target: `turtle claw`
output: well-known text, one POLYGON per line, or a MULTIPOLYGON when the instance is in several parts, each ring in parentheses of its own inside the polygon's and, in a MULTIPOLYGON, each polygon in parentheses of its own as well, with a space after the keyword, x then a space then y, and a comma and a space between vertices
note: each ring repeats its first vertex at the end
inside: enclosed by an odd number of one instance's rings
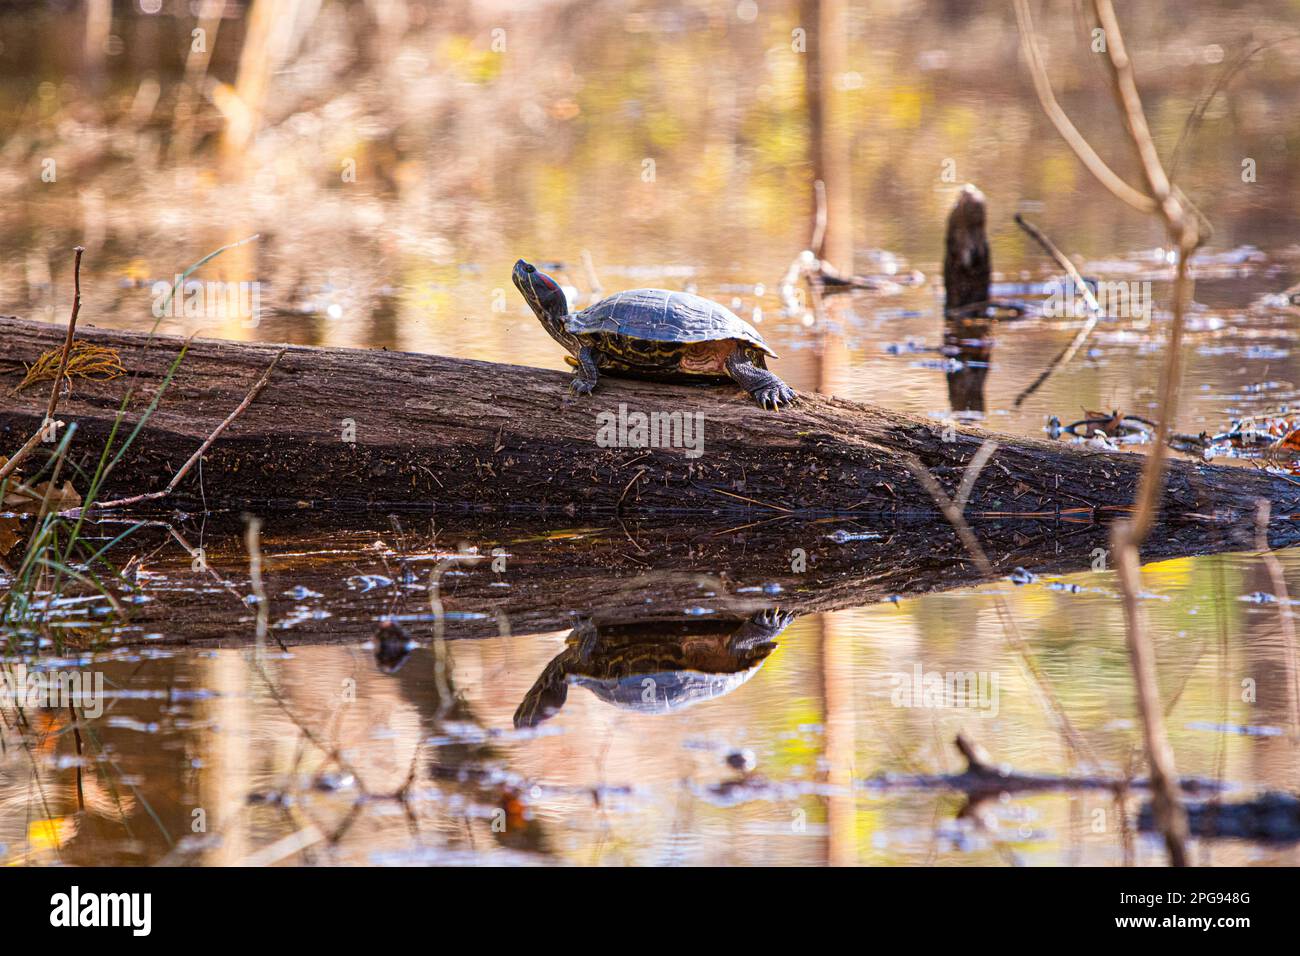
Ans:
POLYGON ((733 652, 751 650, 764 646, 775 646, 776 639, 795 619, 795 614, 777 608, 756 612, 739 628, 729 641, 729 647, 733 652))
POLYGON ((581 397, 592 394, 595 387, 595 383, 582 378, 576 378, 571 382, 570 391, 572 395, 581 397))
POLYGON ((796 393, 782 382, 775 385, 763 387, 754 391, 752 395, 759 407, 765 410, 778 411, 783 407, 793 405, 796 399, 796 393))
POLYGON ((777 632, 784 630, 791 623, 796 619, 794 614, 778 607, 756 613, 753 619, 755 623, 777 632))

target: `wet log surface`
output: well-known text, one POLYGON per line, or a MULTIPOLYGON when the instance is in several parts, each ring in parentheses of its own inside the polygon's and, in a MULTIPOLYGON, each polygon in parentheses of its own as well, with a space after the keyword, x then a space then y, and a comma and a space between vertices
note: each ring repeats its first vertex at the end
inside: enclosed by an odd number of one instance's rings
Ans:
MULTIPOLYGON (((265 389, 180 485, 175 501, 212 507, 297 508, 401 507, 444 513, 463 511, 579 516, 749 513, 753 516, 842 513, 861 516, 936 515, 933 504, 905 465, 905 454, 915 455, 951 493, 986 434, 960 429, 946 437, 940 424, 832 398, 807 394, 793 411, 763 413, 733 386, 678 386, 605 378, 593 397, 570 399, 567 373, 411 353, 294 346, 286 349, 265 389), (628 412, 702 414, 703 453, 691 458, 680 448, 600 447, 598 413, 617 413, 621 404, 628 412)), ((108 478, 101 499, 160 490, 217 425, 239 405, 281 347, 196 338, 138 440, 108 478)), ((985 468, 970 497, 970 514, 1099 517, 1123 511, 1132 500, 1142 455, 1089 452, 1046 441, 1007 438, 985 468)), ((78 426, 70 459, 75 466, 93 472, 127 389, 135 384, 119 442, 154 400, 183 339, 82 327, 77 338, 117 349, 129 375, 106 383, 76 379, 57 416, 78 426)), ((1300 509, 1300 487, 1279 478, 1240 469, 1177 461, 1171 465, 1164 512, 1171 521, 1213 515, 1225 523, 1247 519, 1259 497, 1268 499, 1278 520, 1300 509)), ((61 343, 62 326, 0 317, 0 448, 15 448, 36 429, 44 413, 48 383, 14 393, 25 365, 61 343)))

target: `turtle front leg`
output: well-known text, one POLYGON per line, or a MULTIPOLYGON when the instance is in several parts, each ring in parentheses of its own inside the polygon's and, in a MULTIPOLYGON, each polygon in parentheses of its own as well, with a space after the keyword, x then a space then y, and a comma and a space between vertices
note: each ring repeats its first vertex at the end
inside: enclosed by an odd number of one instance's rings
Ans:
POLYGON ((793 404, 796 398, 796 393, 772 372, 758 366, 744 350, 737 348, 726 361, 726 370, 729 376, 743 389, 750 394, 761 408, 775 410, 793 404))
POLYGON ((591 394, 596 386, 599 376, 598 366, 599 354, 597 350, 590 346, 584 346, 579 351, 576 357, 579 371, 578 377, 572 381, 570 390, 574 395, 582 396, 591 394))
POLYGON ((769 645, 775 645, 776 639, 795 619, 795 614, 777 608, 756 613, 746 620, 728 641, 728 648, 734 652, 750 651, 769 645))

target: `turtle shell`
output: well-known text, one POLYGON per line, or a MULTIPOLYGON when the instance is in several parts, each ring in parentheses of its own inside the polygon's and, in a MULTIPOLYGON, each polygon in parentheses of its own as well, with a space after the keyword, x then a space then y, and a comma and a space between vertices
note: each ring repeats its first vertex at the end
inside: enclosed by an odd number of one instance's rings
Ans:
POLYGON ((634 621, 597 627, 589 620, 581 621, 566 638, 564 649, 545 667, 515 712, 515 727, 536 727, 564 706, 570 685, 584 687, 601 700, 618 707, 645 713, 667 713, 728 694, 751 679, 777 645, 776 639, 794 617, 777 611, 764 611, 742 620, 734 618, 634 621))
POLYGON ((575 336, 609 334, 647 341, 684 344, 731 339, 743 341, 773 357, 778 357, 754 327, 725 307, 695 294, 655 289, 636 289, 615 294, 578 313, 568 316, 566 330, 575 336))
POLYGON ((584 687, 606 702, 624 708, 649 713, 666 713, 729 693, 750 680, 777 644, 769 640, 756 647, 733 648, 730 641, 744 622, 731 619, 694 620, 609 625, 598 629, 600 642, 589 660, 574 659, 565 678, 571 684, 584 687))
POLYGON ((578 674, 568 675, 569 682, 587 689, 600 699, 615 706, 637 712, 661 714, 683 709, 699 702, 718 698, 728 694, 747 682, 762 666, 765 661, 761 659, 748 669, 729 673, 706 673, 692 670, 672 671, 634 675, 621 678, 599 678, 578 674))

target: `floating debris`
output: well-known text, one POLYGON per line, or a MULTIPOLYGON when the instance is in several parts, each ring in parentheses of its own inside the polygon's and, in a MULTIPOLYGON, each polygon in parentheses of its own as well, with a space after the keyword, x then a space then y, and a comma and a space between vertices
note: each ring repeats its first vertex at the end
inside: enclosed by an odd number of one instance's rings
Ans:
POLYGON ((283 592, 284 596, 290 597, 296 600, 305 600, 309 598, 315 598, 324 597, 321 593, 312 590, 301 585, 298 585, 287 591, 283 592))
POLYGON ((850 532, 842 529, 838 529, 825 537, 829 540, 841 544, 857 541, 878 540, 883 536, 877 533, 865 532, 850 532))
POLYGON ((1057 416, 1051 416, 1048 420, 1045 430, 1054 440, 1066 434, 1078 439, 1098 442, 1107 450, 1112 450, 1119 444, 1141 444, 1151 441, 1157 427, 1154 422, 1136 415, 1121 415, 1117 410, 1109 413, 1086 411, 1085 418, 1063 426, 1057 416))
POLYGON ((377 588, 385 588, 392 587, 394 583, 393 579, 382 575, 367 574, 348 577, 345 582, 348 587, 353 590, 359 590, 364 593, 377 588))
POLYGON ((725 763, 731 768, 746 773, 753 771, 757 764, 756 757, 753 751, 748 749, 730 751, 725 758, 725 763))
MULTIPOLYGON (((1262 604, 1275 604, 1280 603, 1278 598, 1274 595, 1266 592, 1259 591, 1249 594, 1240 596, 1238 600, 1245 603, 1262 604)), ((1288 604, 1293 603, 1288 600, 1288 604)))
POLYGON ((397 673, 410 656, 415 644, 401 625, 393 621, 386 621, 381 623, 375 634, 374 641, 374 654, 377 665, 382 672, 389 674, 397 673))
POLYGON ((314 778, 312 786, 316 790, 322 792, 336 792, 354 787, 356 783, 355 777, 350 773, 342 771, 325 771, 320 773, 314 778))
POLYGON ((1050 590, 1074 594, 1082 593, 1087 590, 1078 584, 1059 581, 1047 583, 1046 587, 1050 590))

